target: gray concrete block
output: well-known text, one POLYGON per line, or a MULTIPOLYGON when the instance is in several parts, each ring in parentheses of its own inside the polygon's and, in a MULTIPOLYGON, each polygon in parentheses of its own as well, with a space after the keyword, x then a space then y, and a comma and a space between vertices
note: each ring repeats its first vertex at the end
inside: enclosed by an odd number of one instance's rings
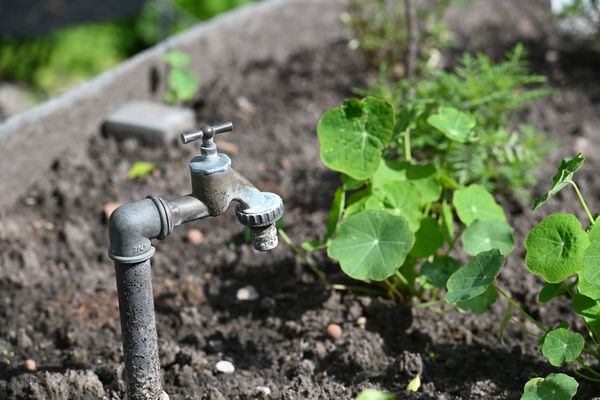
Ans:
POLYGON ((196 124, 194 113, 191 109, 166 105, 160 103, 141 100, 137 100, 125 103, 107 117, 103 125, 103 130, 106 135, 113 136, 119 139, 135 138, 147 144, 160 145, 171 141, 182 133, 194 130, 196 124))

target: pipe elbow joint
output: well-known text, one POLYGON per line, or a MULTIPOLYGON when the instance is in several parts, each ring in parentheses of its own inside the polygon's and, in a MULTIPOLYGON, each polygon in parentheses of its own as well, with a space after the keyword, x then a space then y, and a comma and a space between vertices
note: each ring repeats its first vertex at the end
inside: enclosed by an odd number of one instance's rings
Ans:
POLYGON ((110 217, 108 224, 110 246, 109 251, 109 257, 116 262, 129 264, 130 263, 137 263, 150 259, 156 250, 151 244, 151 239, 160 237, 164 232, 164 218, 159 207, 160 199, 154 198, 148 198, 143 200, 126 204, 116 209, 110 217))

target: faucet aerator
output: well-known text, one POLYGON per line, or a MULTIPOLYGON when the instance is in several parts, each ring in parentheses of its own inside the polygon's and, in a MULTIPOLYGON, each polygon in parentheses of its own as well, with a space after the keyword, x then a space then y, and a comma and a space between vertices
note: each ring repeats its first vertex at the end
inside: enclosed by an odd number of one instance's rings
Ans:
POLYGON ((258 227, 252 227, 250 228, 253 246, 256 250, 261 251, 268 251, 274 249, 278 244, 278 237, 277 230, 274 223, 266 226, 258 227))

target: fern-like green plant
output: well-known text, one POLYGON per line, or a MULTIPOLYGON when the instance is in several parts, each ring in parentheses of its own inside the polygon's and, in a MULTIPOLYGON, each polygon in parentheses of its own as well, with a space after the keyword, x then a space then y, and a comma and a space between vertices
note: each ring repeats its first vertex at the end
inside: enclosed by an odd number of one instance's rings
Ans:
POLYGON ((521 197, 527 198, 525 188, 535 181, 531 171, 540 164, 543 157, 553 145, 546 140, 546 136, 529 125, 521 124, 513 125, 515 113, 527 104, 549 94, 551 90, 538 86, 546 81, 544 77, 529 73, 525 48, 518 44, 503 61, 496 63, 482 53, 476 56, 466 54, 452 71, 429 70, 415 84, 405 81, 395 82, 384 75, 372 88, 357 91, 362 95, 375 96, 396 105, 396 147, 410 147, 419 158, 430 160, 448 176, 453 178, 458 184, 465 185, 476 182, 491 190, 516 192, 521 197), (430 118, 445 108, 453 108, 474 117, 473 139, 462 143, 448 140, 445 134, 430 123, 430 118))

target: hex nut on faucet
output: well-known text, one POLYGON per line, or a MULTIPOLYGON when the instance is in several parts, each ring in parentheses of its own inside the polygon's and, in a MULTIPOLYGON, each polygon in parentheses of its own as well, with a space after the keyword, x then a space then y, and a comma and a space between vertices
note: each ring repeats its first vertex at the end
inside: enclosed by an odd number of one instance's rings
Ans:
POLYGON ((215 135, 233 130, 233 124, 229 122, 212 126, 203 126, 199 131, 180 135, 183 144, 202 139, 200 153, 189 162, 192 190, 190 194, 170 201, 154 196, 118 207, 109 220, 110 255, 115 264, 122 334, 128 400, 164 400, 169 398, 162 389, 153 298, 150 260, 155 251, 150 239, 164 239, 179 225, 192 221, 223 214, 233 201, 237 202, 236 213, 239 222, 249 227, 252 234, 254 248, 261 251, 271 250, 278 245, 277 231, 274 223, 283 216, 283 201, 277 194, 260 191, 241 175, 231 168, 231 161, 228 156, 218 153, 214 140, 215 135))

